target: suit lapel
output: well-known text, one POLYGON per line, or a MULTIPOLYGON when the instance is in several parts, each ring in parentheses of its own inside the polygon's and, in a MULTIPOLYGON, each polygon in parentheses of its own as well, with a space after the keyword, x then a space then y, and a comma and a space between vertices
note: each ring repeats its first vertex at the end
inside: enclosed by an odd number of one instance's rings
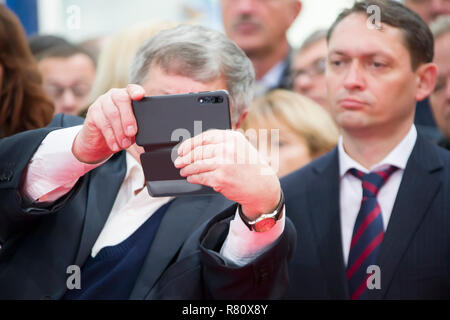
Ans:
POLYGON ((385 234, 380 250, 379 265, 381 272, 381 290, 369 290, 369 296, 374 299, 380 299, 384 297, 388 289, 396 268, 400 262, 423 218, 441 185, 441 181, 438 176, 443 165, 439 159, 434 148, 419 135, 416 144, 408 161, 385 234))
POLYGON ((151 290, 159 278, 169 265, 185 241, 193 231, 215 213, 219 213, 221 209, 214 205, 214 201, 215 197, 207 196, 189 196, 176 198, 170 205, 159 227, 155 238, 149 251, 130 297, 130 299, 144 299, 145 295, 151 290))
POLYGON ((90 173, 91 175, 87 195, 88 199, 87 204, 83 228, 80 243, 75 262, 76 265, 82 266, 88 257, 110 213, 118 192, 126 174, 126 162, 125 151, 115 155, 107 162, 90 173))
POLYGON ((307 199, 310 210, 310 216, 315 233, 321 265, 325 273, 326 281, 329 287, 330 298, 337 299, 343 299, 348 298, 347 282, 345 276, 345 267, 343 257, 341 234, 339 195, 339 167, 337 148, 319 162, 315 163, 313 170, 318 177, 307 188, 308 195, 307 199))

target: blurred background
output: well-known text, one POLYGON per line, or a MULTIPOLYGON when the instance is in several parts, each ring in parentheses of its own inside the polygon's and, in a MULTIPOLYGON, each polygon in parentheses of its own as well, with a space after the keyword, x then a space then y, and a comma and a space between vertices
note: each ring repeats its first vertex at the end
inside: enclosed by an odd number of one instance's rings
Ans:
MULTIPOLYGON (((99 97, 112 88, 124 88, 128 84, 132 60, 139 47, 156 32, 183 23, 198 24, 223 32, 240 47, 252 62, 255 72, 255 82, 252 90, 256 99, 249 106, 248 116, 242 124, 243 128, 280 129, 280 142, 281 175, 286 174, 330 150, 336 145, 339 132, 331 120, 325 74, 327 57, 326 32, 341 10, 352 6, 354 0, 304 0, 300 1, 274 0, 71 0, 0 0, 4 10, 3 32, 0 68, 5 67, 4 77, 0 74, 0 92, 5 98, 0 95, 0 137, 46 125, 53 114, 62 113, 85 116, 89 106, 99 97), (42 96, 41 109, 25 101, 27 96, 31 97, 42 96), (252 27, 252 32, 246 32, 234 26, 238 23, 252 27), (24 93, 21 88, 28 84, 33 90, 24 93), (14 87, 14 78, 22 79, 14 87), (1 82, 9 84, 2 89, 1 82), (21 23, 28 37, 24 36, 21 23)), ((415 123, 419 131, 431 141, 449 147, 450 129, 447 108, 448 94, 446 73, 442 71, 440 84, 432 96, 417 103, 415 123), (442 132, 446 132, 447 138, 443 138, 442 132)), ((436 41, 435 54, 440 70, 447 70, 450 38, 444 37, 450 29, 450 0, 403 0, 404 4, 421 16, 440 40, 436 41)))
MULTIPOLYGON (((4 3, 17 14, 24 25, 29 36, 37 33, 58 35, 74 42, 80 42, 95 38, 107 36, 137 22, 160 21, 171 21, 175 22, 194 21, 200 24, 219 30, 223 30, 220 14, 219 0, 167 0, 161 1, 151 0, 19 0, 0 0, 0 3, 4 3)), ((311 31, 319 28, 328 27, 342 8, 347 7, 354 1, 350 0, 303 0, 303 10, 296 21, 288 32, 288 38, 293 48, 298 47, 311 31)))

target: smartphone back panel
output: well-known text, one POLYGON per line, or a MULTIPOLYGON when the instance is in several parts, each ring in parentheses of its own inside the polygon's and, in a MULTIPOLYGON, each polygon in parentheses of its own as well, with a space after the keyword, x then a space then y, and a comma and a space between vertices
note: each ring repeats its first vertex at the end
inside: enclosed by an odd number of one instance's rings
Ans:
POLYGON ((216 193, 212 188, 188 183, 186 179, 179 175, 179 170, 172 164, 177 156, 177 146, 183 141, 210 129, 231 129, 229 98, 226 91, 196 93, 146 97, 139 101, 133 101, 132 106, 137 121, 138 131, 135 142, 140 146, 144 147, 145 151, 141 156, 141 161, 144 171, 148 191, 152 197, 190 195, 199 195, 216 193))

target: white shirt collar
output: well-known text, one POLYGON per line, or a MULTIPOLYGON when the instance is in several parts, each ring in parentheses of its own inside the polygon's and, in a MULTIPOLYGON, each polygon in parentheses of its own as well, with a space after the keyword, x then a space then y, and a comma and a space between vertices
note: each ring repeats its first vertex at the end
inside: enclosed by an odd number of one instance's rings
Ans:
POLYGON ((145 178, 142 166, 140 164, 129 152, 126 152, 126 158, 127 170, 124 181, 126 181, 130 180, 130 184, 133 192, 142 189, 145 185, 145 178))
POLYGON ((159 197, 155 198, 150 195, 147 190, 141 190, 144 188, 146 189, 146 182, 144 172, 141 164, 133 157, 131 153, 126 152, 126 158, 127 170, 124 181, 128 181, 128 183, 131 187, 131 191, 135 192, 138 191, 142 191, 138 194, 146 200, 151 199, 154 201, 165 203, 175 198, 176 197, 159 197), (146 196, 142 196, 143 193, 146 196))
POLYGON ((414 125, 412 125, 408 133, 402 141, 382 160, 378 163, 373 166, 368 170, 361 165, 350 157, 345 151, 343 145, 343 141, 342 136, 339 137, 338 144, 339 167, 340 177, 342 177, 346 174, 349 169, 354 168, 366 173, 370 171, 380 170, 389 165, 393 165, 400 169, 404 170, 414 147, 417 139, 417 131, 414 125))

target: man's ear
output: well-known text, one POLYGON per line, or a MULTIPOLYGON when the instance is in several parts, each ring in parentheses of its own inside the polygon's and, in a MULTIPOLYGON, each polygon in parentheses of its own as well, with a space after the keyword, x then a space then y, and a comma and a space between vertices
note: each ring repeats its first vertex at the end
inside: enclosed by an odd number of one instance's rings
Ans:
POLYGON ((417 76, 417 88, 415 97, 416 101, 420 101, 424 99, 430 95, 433 91, 435 86, 438 74, 438 69, 435 63, 427 63, 418 67, 417 71, 415 72, 417 76))
POLYGON ((242 125, 248 113, 248 110, 245 110, 241 115, 238 120, 235 124, 233 129, 236 129, 234 130, 241 128, 242 125))
POLYGON ((290 26, 294 22, 300 13, 302 9, 302 1, 300 0, 290 0, 292 1, 291 8, 291 13, 292 15, 290 17, 290 26))

